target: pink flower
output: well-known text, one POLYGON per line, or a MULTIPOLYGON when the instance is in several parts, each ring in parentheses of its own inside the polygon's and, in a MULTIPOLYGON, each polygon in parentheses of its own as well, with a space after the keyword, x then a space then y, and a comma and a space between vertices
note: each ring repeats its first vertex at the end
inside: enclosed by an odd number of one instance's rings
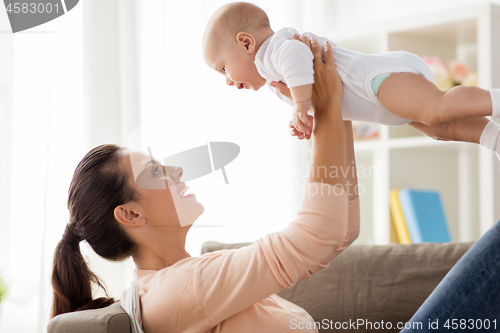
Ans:
POLYGON ((468 66, 463 63, 456 60, 452 60, 448 65, 448 69, 452 80, 459 84, 461 84, 465 78, 471 71, 471 70, 468 66))
POLYGON ((467 86, 478 86, 478 77, 477 72, 473 71, 472 71, 463 79, 462 84, 462 85, 467 86))
POLYGON ((429 65, 442 65, 445 63, 437 56, 423 56, 422 59, 429 65))
POLYGON ((435 56, 424 56, 423 59, 429 67, 434 77, 435 83, 438 88, 443 91, 446 91, 453 87, 453 84, 450 78, 447 66, 439 57, 435 56))

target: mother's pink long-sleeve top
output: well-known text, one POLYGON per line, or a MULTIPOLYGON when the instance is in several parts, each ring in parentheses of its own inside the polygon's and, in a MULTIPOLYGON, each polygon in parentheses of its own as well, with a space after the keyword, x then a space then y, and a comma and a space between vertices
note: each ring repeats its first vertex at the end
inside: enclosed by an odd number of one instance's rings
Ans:
POLYGON ((283 230, 270 234, 248 246, 235 250, 226 250, 183 259, 173 265, 158 271, 136 270, 145 333, 166 332, 216 332, 225 333, 268 332, 277 333, 294 331, 317 332, 312 317, 303 309, 279 297, 276 293, 291 286, 323 268, 344 249, 356 239, 359 233, 359 198, 349 201, 347 194, 338 186, 309 182, 301 208, 295 220, 283 230), (299 327, 314 327, 311 329, 299 329, 299 327))

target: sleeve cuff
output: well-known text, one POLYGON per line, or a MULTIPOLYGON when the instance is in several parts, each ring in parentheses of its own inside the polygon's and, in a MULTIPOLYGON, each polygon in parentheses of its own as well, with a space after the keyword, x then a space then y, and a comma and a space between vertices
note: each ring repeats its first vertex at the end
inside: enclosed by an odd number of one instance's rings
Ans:
POLYGON ((304 85, 310 84, 314 84, 314 77, 312 76, 306 76, 300 77, 302 76, 299 76, 295 77, 289 77, 286 79, 287 85, 290 88, 292 88, 304 85))

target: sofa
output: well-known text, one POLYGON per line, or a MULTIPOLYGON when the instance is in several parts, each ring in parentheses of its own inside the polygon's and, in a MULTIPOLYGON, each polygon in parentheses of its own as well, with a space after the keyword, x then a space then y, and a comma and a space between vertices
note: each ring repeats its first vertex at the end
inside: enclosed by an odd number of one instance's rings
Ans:
MULTIPOLYGON (((325 268, 314 275, 279 293, 280 296, 304 308, 314 319, 320 332, 396 332, 396 325, 407 322, 448 271, 473 243, 422 243, 420 244, 394 244, 378 246, 362 245, 353 245, 348 248, 325 268), (388 330, 389 324, 393 328, 388 330)), ((118 302, 103 309, 78 311, 57 316, 49 322, 48 333, 60 333, 64 332, 79 333, 87 332, 100 333, 131 333, 129 318, 118 302)), ((224 244, 216 242, 205 242, 201 254, 223 249, 232 249, 247 245, 247 243, 231 244, 224 244)), ((291 323, 291 331, 300 331, 300 323, 291 323)))

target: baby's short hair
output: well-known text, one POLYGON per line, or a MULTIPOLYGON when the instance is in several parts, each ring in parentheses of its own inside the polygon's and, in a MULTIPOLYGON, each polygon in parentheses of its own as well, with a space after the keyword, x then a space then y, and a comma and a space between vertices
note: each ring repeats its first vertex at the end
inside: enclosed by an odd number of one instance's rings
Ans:
POLYGON ((253 4, 245 2, 233 2, 235 3, 230 3, 223 6, 215 13, 218 15, 216 20, 222 30, 231 34, 235 34, 244 31, 252 33, 257 30, 270 27, 269 18, 263 9, 253 4))

